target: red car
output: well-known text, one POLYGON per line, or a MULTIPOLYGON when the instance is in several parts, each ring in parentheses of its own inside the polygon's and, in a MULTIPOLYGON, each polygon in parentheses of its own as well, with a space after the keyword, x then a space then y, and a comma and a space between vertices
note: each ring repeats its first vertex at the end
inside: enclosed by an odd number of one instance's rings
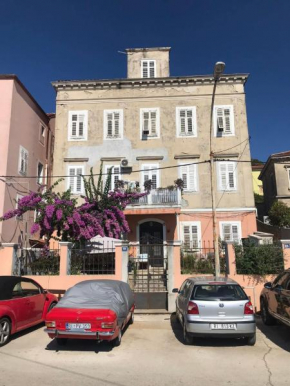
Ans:
POLYGON ((12 334, 40 323, 44 321, 47 313, 56 305, 58 300, 57 297, 43 289, 40 285, 33 280, 28 278, 11 276, 0 276, 0 347, 5 345, 9 340, 12 334))
POLYGON ((79 283, 68 290, 64 296, 54 308, 48 314, 45 322, 46 326, 45 330, 51 339, 56 338, 59 344, 64 344, 68 338, 79 339, 93 339, 97 341, 112 341, 115 346, 119 346, 121 343, 123 329, 128 323, 132 325, 134 318, 134 299, 132 291, 127 283, 115 280, 88 280, 79 283))

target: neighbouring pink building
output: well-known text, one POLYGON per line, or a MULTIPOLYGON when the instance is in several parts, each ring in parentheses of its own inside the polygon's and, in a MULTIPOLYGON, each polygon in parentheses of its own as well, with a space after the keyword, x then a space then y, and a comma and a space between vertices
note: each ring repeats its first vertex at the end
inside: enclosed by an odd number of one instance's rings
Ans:
MULTIPOLYGON (((37 191, 41 185, 49 185, 50 181, 48 177, 52 171, 52 158, 54 139, 54 114, 46 114, 16 75, 0 75, 0 198, 0 217, 9 210, 16 208, 18 199, 26 195, 31 191, 37 191), (31 176, 36 178, 25 178, 31 176)), ((28 213, 20 218, 13 218, 4 222, 0 222, 0 243, 17 243, 28 247, 30 235, 30 229, 34 219, 34 213, 28 213)))

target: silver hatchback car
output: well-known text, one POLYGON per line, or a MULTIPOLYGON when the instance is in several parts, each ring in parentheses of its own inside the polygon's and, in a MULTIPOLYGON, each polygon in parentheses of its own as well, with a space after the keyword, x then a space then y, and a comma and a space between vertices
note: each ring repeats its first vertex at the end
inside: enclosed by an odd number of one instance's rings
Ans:
POLYGON ((247 296, 241 286, 233 280, 226 278, 204 277, 194 277, 186 279, 180 289, 175 288, 173 291, 178 293, 176 301, 176 314, 183 328, 183 335, 185 344, 193 344, 193 337, 218 337, 245 338, 248 345, 254 345, 256 341, 256 325, 254 316, 253 307, 247 296))

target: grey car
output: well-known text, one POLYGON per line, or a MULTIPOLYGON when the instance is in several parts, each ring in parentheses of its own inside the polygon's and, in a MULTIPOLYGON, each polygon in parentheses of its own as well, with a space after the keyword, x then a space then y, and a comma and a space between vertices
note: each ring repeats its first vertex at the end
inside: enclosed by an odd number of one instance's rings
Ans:
POLYGON ((173 291, 178 293, 176 301, 176 314, 183 328, 183 335, 185 344, 193 344, 193 337, 218 337, 245 338, 248 345, 254 345, 256 341, 256 325, 254 316, 253 307, 247 296, 241 286, 236 282, 228 278, 202 277, 194 277, 185 280, 180 289, 175 288, 173 291))

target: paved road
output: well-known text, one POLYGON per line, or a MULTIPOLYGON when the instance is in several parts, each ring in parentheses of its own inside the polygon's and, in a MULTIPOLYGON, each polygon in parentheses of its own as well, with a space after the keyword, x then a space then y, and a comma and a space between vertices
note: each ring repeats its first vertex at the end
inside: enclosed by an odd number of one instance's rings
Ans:
POLYGON ((0 386, 25 386, 68 385, 72 386, 87 385, 109 386, 176 385, 224 385, 271 386, 290 385, 290 329, 280 325, 265 328, 258 319, 258 339, 255 347, 249 347, 236 340, 197 340, 195 346, 184 346, 182 342, 182 332, 174 317, 157 315, 140 315, 135 317, 135 323, 126 330, 120 347, 112 349, 110 345, 103 343, 98 345, 91 341, 69 341, 66 347, 60 348, 43 333, 43 326, 18 335, 6 346, 0 349, 0 386))

